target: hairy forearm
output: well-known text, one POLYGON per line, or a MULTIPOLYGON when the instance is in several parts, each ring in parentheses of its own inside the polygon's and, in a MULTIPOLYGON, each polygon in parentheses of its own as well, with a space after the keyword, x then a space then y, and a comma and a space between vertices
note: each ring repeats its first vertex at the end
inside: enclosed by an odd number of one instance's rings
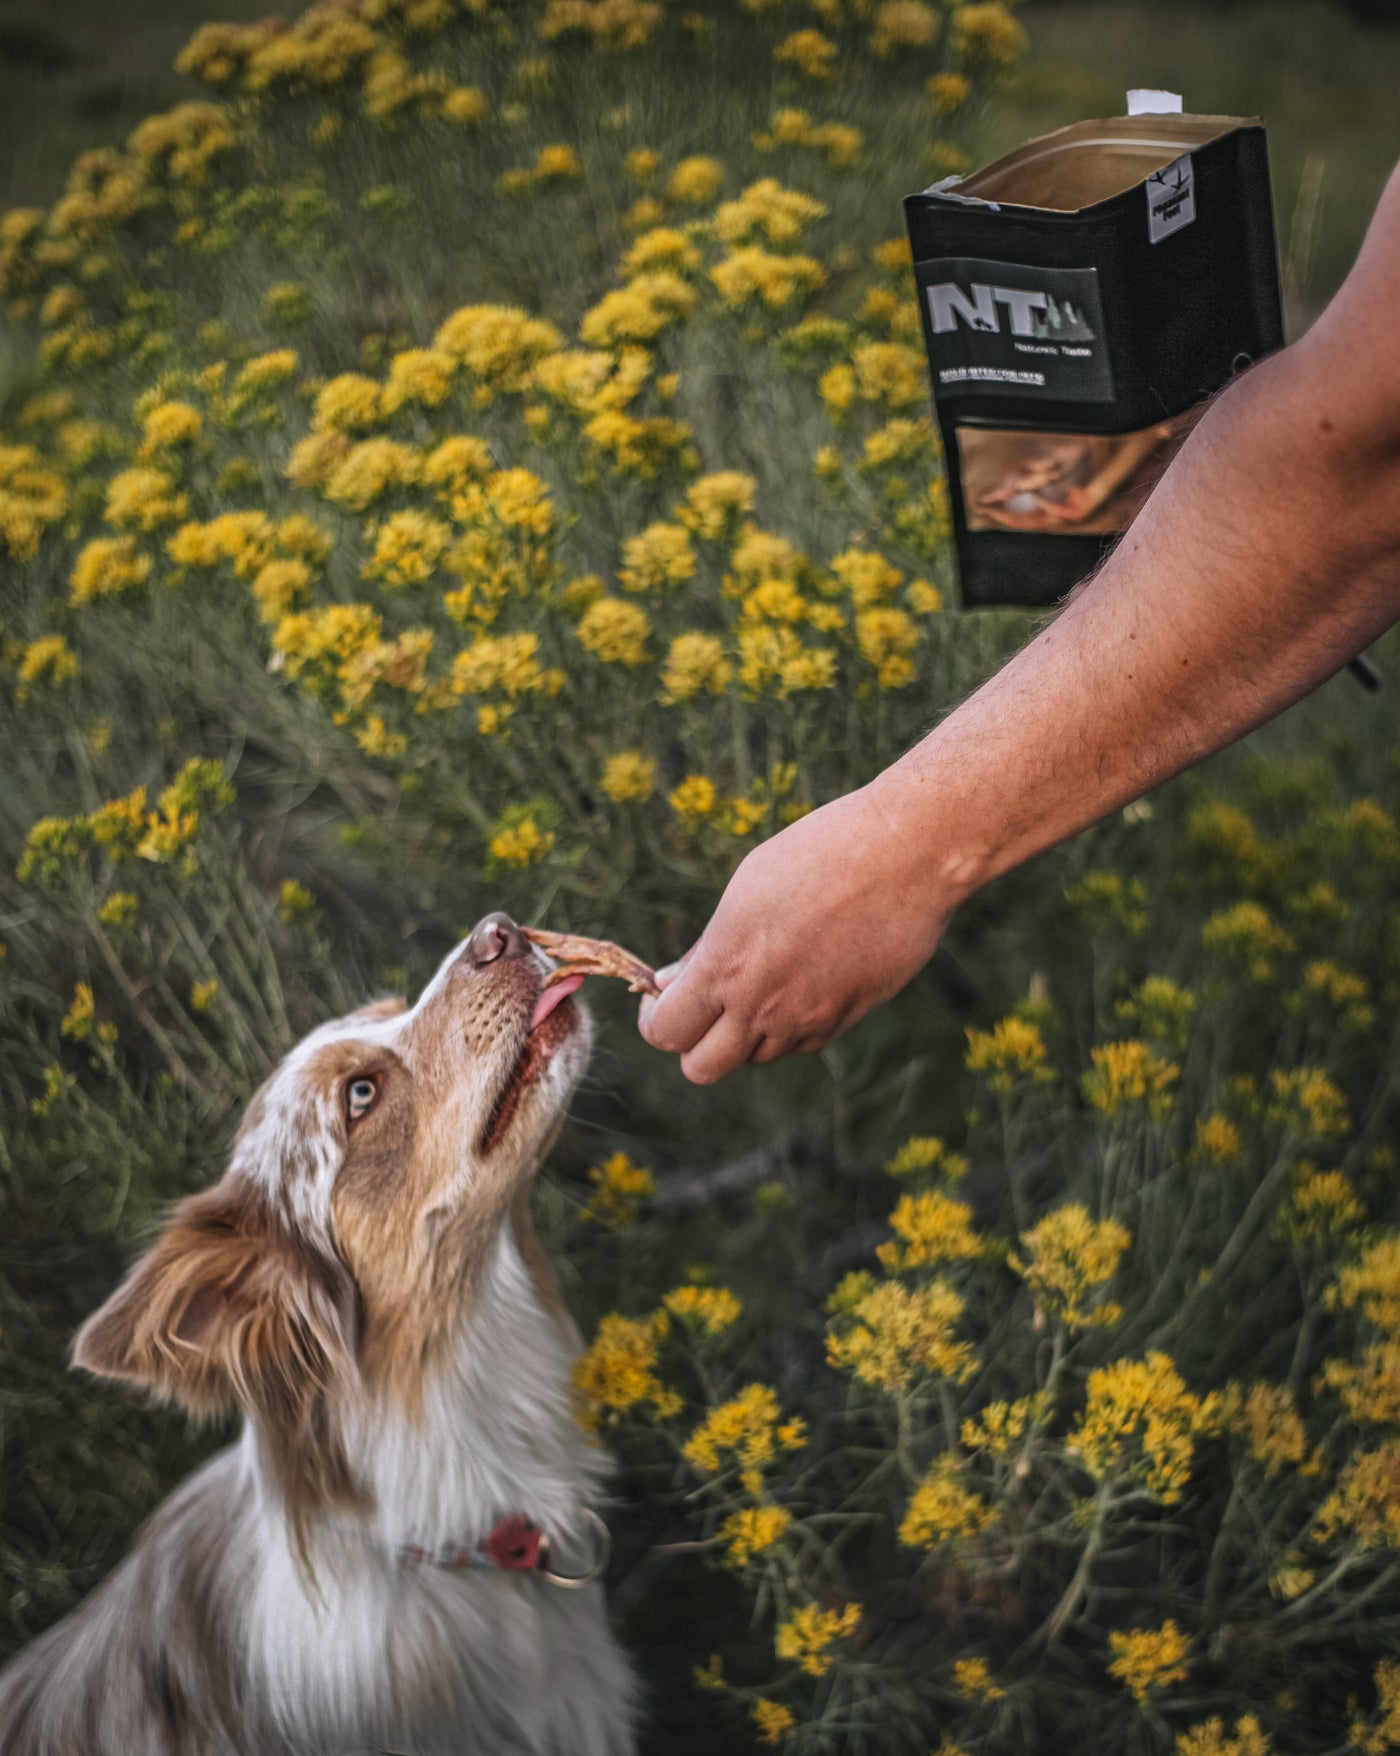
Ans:
POLYGON ((1400 614, 1400 471, 1383 434, 1367 431, 1359 401, 1336 359, 1335 327, 1262 364, 1220 398, 1195 429, 1113 556, 1036 639, 869 790, 894 831, 893 844, 941 862, 944 893, 958 898, 1246 733, 1336 671, 1400 614))

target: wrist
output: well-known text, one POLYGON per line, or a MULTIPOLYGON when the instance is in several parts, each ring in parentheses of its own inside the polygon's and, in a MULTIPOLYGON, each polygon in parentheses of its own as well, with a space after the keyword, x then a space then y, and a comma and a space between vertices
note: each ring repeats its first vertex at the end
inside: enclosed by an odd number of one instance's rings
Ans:
POLYGON ((907 889, 906 894, 926 899, 930 918, 941 923, 996 874, 995 861, 975 812, 948 782, 938 756, 936 732, 861 789, 879 827, 886 866, 907 889))

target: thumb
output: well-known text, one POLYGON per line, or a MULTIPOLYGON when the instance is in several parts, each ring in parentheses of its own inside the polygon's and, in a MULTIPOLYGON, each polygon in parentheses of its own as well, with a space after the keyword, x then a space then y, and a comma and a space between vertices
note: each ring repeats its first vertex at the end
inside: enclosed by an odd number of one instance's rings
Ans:
POLYGON ((703 935, 677 962, 656 972, 658 986, 663 990, 658 996, 643 996, 639 1010, 638 1028, 645 1040, 655 1047, 674 1052, 683 1052, 702 1036, 720 1009, 702 992, 693 994, 694 981, 687 979, 687 973, 703 944, 703 935))

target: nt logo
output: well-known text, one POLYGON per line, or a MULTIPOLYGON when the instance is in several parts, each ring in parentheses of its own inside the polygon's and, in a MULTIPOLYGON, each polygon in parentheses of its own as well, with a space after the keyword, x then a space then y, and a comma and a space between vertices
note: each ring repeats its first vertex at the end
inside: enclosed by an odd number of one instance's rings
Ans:
POLYGON ((1079 310, 1067 301, 1061 302, 1045 292, 973 282, 966 291, 954 282, 943 282, 927 288, 932 329, 936 335, 954 332, 960 323, 979 333, 1001 333, 998 307, 1004 307, 1011 336, 1044 340, 1090 341, 1096 337, 1079 310))

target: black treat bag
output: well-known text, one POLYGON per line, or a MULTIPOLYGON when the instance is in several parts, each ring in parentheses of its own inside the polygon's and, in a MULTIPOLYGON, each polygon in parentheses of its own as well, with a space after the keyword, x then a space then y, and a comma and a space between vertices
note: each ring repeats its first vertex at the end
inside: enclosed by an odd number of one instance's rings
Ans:
POLYGON ((1077 124, 1026 145, 966 180, 952 180, 906 199, 905 208, 947 476, 965 605, 1051 604, 1090 573, 1140 505, 1193 411, 1243 367, 1283 344, 1283 332, 1264 128, 1255 120, 1175 115, 1139 115, 1077 124))

